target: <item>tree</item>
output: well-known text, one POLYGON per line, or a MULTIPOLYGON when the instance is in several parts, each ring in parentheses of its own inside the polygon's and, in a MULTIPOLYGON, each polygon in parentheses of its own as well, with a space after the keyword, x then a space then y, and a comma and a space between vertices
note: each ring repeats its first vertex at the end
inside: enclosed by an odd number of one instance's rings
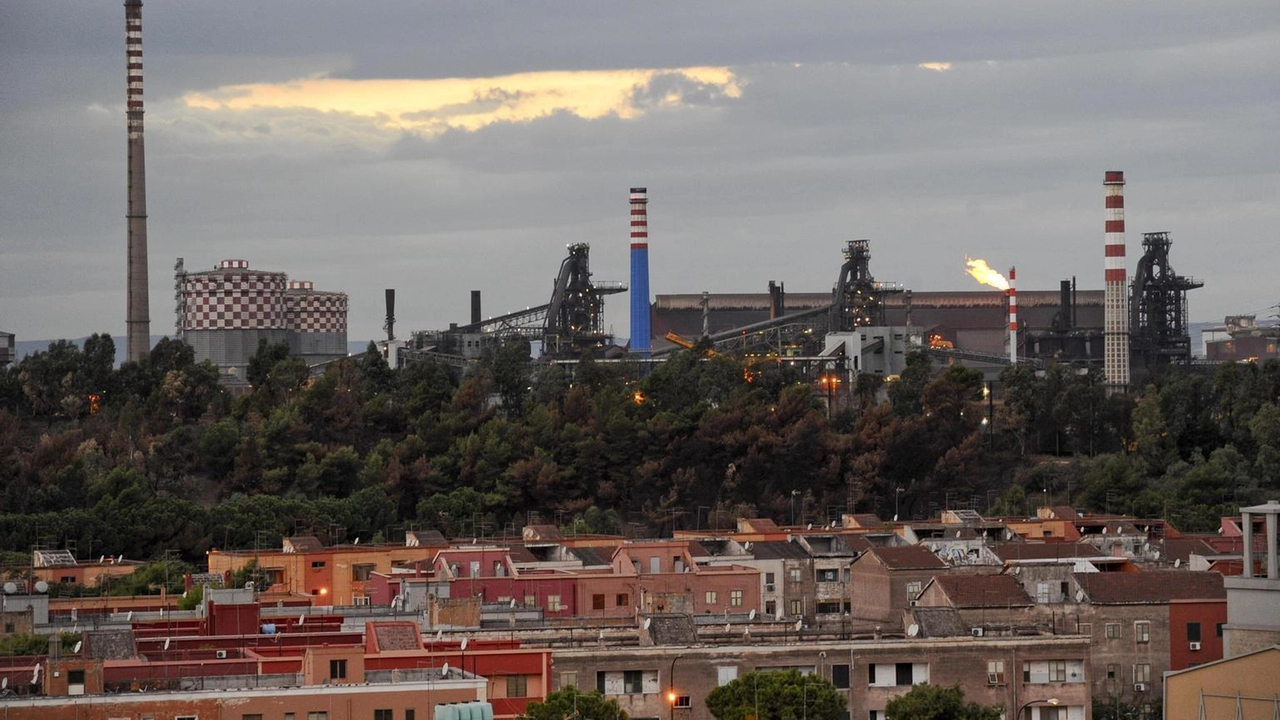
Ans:
POLYGON ((963 692, 958 686, 948 687, 921 684, 913 687, 911 691, 888 702, 885 712, 888 720, 999 720, 1002 716, 1001 708, 965 701, 963 692))
POLYGON ((583 693, 575 687, 571 686, 550 693, 543 702, 528 702, 526 712, 520 716, 521 720, 601 720, 629 720, 628 714, 620 708, 616 700, 606 699, 600 691, 594 690, 588 693, 583 693))
POLYGON ((717 720, 745 720, 750 717, 759 720, 835 720, 845 712, 845 700, 832 684, 824 678, 802 674, 796 670, 751 672, 713 690, 706 699, 707 708, 717 720))

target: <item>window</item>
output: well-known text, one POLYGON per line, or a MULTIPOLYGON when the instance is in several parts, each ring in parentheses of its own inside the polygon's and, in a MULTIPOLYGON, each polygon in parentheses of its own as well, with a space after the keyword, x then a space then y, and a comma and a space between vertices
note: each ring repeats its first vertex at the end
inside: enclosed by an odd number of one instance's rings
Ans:
POLYGON ((1119 639, 1121 634, 1120 631, 1120 625, 1117 623, 1106 623, 1105 628, 1106 639, 1119 639))
POLYGON ((851 685, 850 680, 850 666, 846 664, 835 664, 831 666, 832 674, 831 681, 835 688, 840 689, 849 689, 851 685))
POLYGON ((738 666, 719 666, 717 669, 717 676, 718 686, 724 686, 738 678, 738 666))
POLYGON ((661 573, 661 558, 655 556, 649 557, 649 571, 653 574, 661 573))
POLYGON ((1042 707, 1039 708, 1041 720, 1068 720, 1069 716, 1068 712, 1068 708, 1062 707, 1042 707))
POLYGON ((1109 663, 1106 667, 1106 679, 1111 682, 1120 681, 1120 665, 1116 663, 1109 663))
POLYGON ((917 599, 921 593, 922 587, 922 583, 919 581, 915 581, 906 583, 906 592, 908 600, 912 601, 917 599))
POLYGON ((838 582, 839 578, 839 573, 838 569, 818 569, 816 573, 816 578, 817 582, 838 582))
POLYGON ((321 569, 327 566, 325 561, 311 561, 311 569, 321 569))
POLYGON ((615 601, 615 605, 618 607, 623 607, 629 605, 629 594, 625 593, 616 594, 615 601))
POLYGON ((523 603, 525 607, 535 607, 537 604, 537 600, 536 596, 527 594, 523 596, 523 603))
POLYGON ((295 714, 291 712, 284 714, 283 720, 295 720, 295 714))
POLYGON ((709 590, 705 592, 705 603, 709 605, 715 605, 718 601, 718 592, 713 590, 709 590))
POLYGON ((816 614, 837 614, 841 612, 841 603, 838 601, 819 601, 816 606, 816 614))
POLYGON ((375 564, 370 563, 366 564, 352 564, 352 581, 368 581, 376 567, 375 564))
POLYGON ((76 576, 61 576, 59 581, 63 584, 76 584, 76 576))
POLYGON ((1134 683, 1150 683, 1150 664, 1143 664, 1134 664, 1133 669, 1134 683))
POLYGON ((68 683, 73 684, 83 684, 85 681, 85 670, 82 669, 68 670, 68 683))
POLYGON ((353 595, 352 600, 352 604, 355 606, 370 606, 370 600, 369 596, 363 595, 353 595))
POLYGON ((775 589, 775 573, 769 572, 765 574, 765 580, 764 578, 766 592, 773 592, 775 589))
POLYGON ((1049 662, 1049 682, 1066 682, 1066 660, 1055 660, 1049 662))
POLYGON ((789 606, 790 614, 794 616, 798 616, 802 614, 803 610, 803 605, 802 600, 797 599, 789 600, 789 606))
POLYGON ((1216 636, 1220 638, 1223 637, 1223 631, 1224 623, 1217 623, 1215 626, 1216 636))
POLYGON ((1005 684, 1005 668, 1003 660, 988 661, 988 683, 991 685, 1001 685, 1005 684))
POLYGON ((481 573, 480 572, 480 561, 474 560, 469 562, 469 571, 468 573, 469 577, 479 577, 481 573))
POLYGON ((1078 633, 1084 635, 1092 636, 1092 623, 1080 623, 1078 633))
POLYGON ((1201 626, 1199 622, 1188 622, 1186 625, 1186 633, 1188 642, 1201 642, 1201 626))
POLYGON ((577 688, 577 672, 562 672, 560 675, 560 682, 559 686, 561 689, 568 688, 577 688))
POLYGON ((331 659, 329 662, 329 679, 345 679, 347 676, 347 659, 331 659))
POLYGON ((739 589, 730 590, 730 606, 739 607, 743 605, 743 591, 739 589))
POLYGON ((777 605, 776 601, 772 600, 768 600, 765 604, 765 615, 776 616, 777 610, 777 605))
POLYGON ((605 596, 602 594, 592 594, 592 610, 605 610, 605 596))
POLYGON ((687 709, 691 707, 691 697, 688 695, 678 695, 675 700, 674 708, 681 709, 687 709))
POLYGON ((1146 621, 1137 621, 1134 625, 1135 629, 1136 643, 1148 643, 1150 640, 1150 623, 1146 621))
POLYGON ((262 720, 262 713, 246 713, 241 715, 241 720, 262 720))
POLYGON ((895 685, 900 686, 909 686, 913 685, 912 663, 895 663, 895 685))
POLYGON ((1048 582, 1037 582, 1036 597, 1036 602, 1040 604, 1045 604, 1050 602, 1050 586, 1048 582))
POLYGON ((394 720, 392 709, 374 709, 374 713, 373 720, 394 720))
POLYGON ((797 567, 789 568, 789 581, 793 583, 797 583, 802 582, 802 569, 797 567))
POLYGON ((557 595, 549 595, 547 599, 547 610, 550 612, 557 612, 562 610, 561 596, 557 595))
POLYGON ((307 713, 307 720, 328 720, 328 711, 312 711, 307 713))
POLYGON ((404 714, 404 720, 415 720, 415 709, 411 708, 406 708, 404 714))
POLYGON ((629 670, 623 672, 623 691, 627 694, 643 694, 643 671, 629 670))
POLYGON ((511 698, 522 698, 528 696, 527 675, 509 675, 506 679, 506 697, 511 698))

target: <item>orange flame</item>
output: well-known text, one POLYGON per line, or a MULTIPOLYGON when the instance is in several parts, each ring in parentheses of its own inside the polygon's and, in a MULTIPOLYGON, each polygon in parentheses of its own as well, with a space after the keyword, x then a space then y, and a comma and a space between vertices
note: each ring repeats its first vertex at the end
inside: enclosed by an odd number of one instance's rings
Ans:
POLYGON ((1003 290, 1009 290, 1009 284, 1006 278, 1000 273, 988 266, 987 261, 980 259, 972 259, 966 256, 967 273, 979 282, 1003 290))

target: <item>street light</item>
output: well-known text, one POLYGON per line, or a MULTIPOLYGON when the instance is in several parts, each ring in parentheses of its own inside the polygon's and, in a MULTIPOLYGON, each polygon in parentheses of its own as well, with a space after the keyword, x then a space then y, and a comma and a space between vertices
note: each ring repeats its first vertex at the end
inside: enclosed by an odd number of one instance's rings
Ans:
POLYGON ((674 720, 674 711, 678 697, 674 685, 674 669, 677 661, 683 657, 681 653, 672 658, 668 680, 669 687, 667 696, 669 703, 669 716, 670 720, 674 720))
POLYGON ((1056 698, 1047 698, 1049 699, 1031 700, 1023 704, 1019 709, 1015 717, 1020 720, 1024 711, 1033 706, 1055 706, 1059 705, 1059 700, 1056 698))
POLYGON ((897 523, 899 516, 899 499, 900 495, 905 489, 901 487, 895 487, 895 510, 893 520, 897 523))

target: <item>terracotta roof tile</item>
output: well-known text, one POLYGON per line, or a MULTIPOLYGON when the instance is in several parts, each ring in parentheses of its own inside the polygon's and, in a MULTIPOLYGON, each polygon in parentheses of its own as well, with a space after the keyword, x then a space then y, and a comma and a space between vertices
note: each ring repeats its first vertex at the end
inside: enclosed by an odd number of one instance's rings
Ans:
POLYGON ((902 547, 871 547, 866 554, 875 555, 885 567, 895 570, 918 569, 943 569, 948 566, 929 550, 921 545, 902 547))
POLYGON ((1227 598, 1222 575, 1215 572, 1203 572, 1176 570, 1162 570, 1130 573, 1075 573, 1074 577, 1091 602, 1099 604, 1158 604, 1176 600, 1200 599, 1215 600, 1227 598))
POLYGON ((1045 560, 1079 558, 1103 557, 1103 553, 1092 545, 1085 543, 1068 543, 1058 542, 1054 543, 1025 542, 1021 543, 1004 543, 994 546, 993 550, 1000 560, 1006 562, 1013 560, 1045 560))
POLYGON ((1028 606, 1033 604, 1031 599, 1016 578, 1010 575, 940 575, 935 577, 933 582, 941 588, 950 600, 954 608, 1028 606))

